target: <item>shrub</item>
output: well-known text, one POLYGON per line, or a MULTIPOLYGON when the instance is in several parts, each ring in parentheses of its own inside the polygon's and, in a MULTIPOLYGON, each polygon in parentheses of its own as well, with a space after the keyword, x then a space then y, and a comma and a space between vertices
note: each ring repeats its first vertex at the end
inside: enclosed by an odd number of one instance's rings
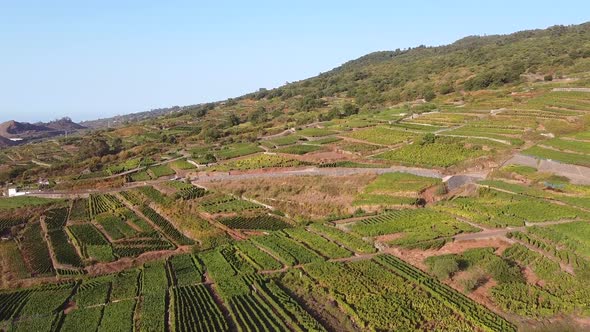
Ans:
POLYGON ((441 256, 437 256, 429 257, 425 262, 429 267, 431 273, 435 275, 438 279, 443 280, 449 278, 453 274, 459 270, 459 264, 458 259, 456 255, 443 255, 441 256))

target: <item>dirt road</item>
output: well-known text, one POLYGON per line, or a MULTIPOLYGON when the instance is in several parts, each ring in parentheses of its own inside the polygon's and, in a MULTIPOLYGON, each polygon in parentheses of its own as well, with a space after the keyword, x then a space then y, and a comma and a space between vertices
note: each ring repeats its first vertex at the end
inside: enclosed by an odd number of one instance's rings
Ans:
POLYGON ((361 174, 381 174, 399 172, 408 173, 421 176, 437 178, 442 178, 442 173, 436 170, 399 166, 394 166, 390 168, 321 168, 313 167, 301 169, 276 170, 265 172, 258 171, 246 172, 225 172, 211 173, 193 178, 193 183, 199 183, 217 181, 241 180, 257 178, 272 178, 298 176, 347 176, 361 174))
POLYGON ((533 167, 542 172, 548 172, 567 177, 575 184, 590 185, 590 168, 586 167, 568 164, 564 164, 553 160, 541 159, 530 156, 519 154, 517 154, 505 162, 504 165, 508 165, 513 164, 533 167))
POLYGON ((452 238, 456 241, 465 241, 505 237, 509 232, 524 231, 529 227, 535 226, 542 227, 546 227, 548 226, 574 222, 579 221, 578 219, 568 220, 550 221, 546 222, 532 223, 525 223, 525 226, 517 227, 510 227, 498 229, 492 229, 484 228, 478 225, 477 227, 482 228, 482 231, 475 233, 466 233, 458 234, 452 238))

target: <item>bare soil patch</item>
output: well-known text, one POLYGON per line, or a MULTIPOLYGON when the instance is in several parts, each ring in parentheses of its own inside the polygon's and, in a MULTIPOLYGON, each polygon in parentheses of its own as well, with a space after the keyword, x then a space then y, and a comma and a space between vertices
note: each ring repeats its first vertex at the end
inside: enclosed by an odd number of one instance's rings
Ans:
POLYGON ((354 199, 361 189, 377 176, 372 174, 360 174, 344 176, 296 176, 285 178, 261 178, 215 182, 208 183, 210 189, 234 193, 237 197, 243 195, 272 206, 292 217, 298 218, 320 218, 330 215, 343 215, 352 213, 357 208, 351 205, 354 199))
MULTIPOLYGON (((387 248, 382 251, 389 253, 401 258, 409 263, 422 269, 427 269, 426 265, 424 264, 424 260, 429 257, 447 254, 460 254, 467 250, 477 248, 490 247, 497 248, 497 252, 502 252, 512 244, 500 239, 484 239, 482 240, 478 240, 454 242, 447 243, 441 248, 437 250, 412 250, 394 247, 387 248)), ((392 234, 391 236, 398 235, 396 234, 392 234)))

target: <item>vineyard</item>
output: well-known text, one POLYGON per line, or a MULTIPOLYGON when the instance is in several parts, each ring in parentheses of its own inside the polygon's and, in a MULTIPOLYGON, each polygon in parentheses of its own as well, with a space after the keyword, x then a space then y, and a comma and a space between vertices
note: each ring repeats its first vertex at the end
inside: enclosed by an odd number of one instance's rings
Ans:
MULTIPOLYGON (((577 25, 560 25, 507 35, 469 36, 450 45, 375 52, 309 78, 223 100, 160 108, 141 113, 81 122, 86 129, 69 131, 66 120, 20 126, 17 122, 0 125, 0 181, 0 331, 94 332, 257 331, 336 331, 340 332, 431 331, 587 331, 590 323, 590 22, 577 25)), ((242 15, 247 20, 276 23, 256 6, 243 6, 261 15, 242 15)), ((178 30, 204 21, 195 14, 191 22, 177 18, 178 30)), ((570 9, 582 15, 585 7, 555 3, 555 11, 570 9)), ((517 2, 502 9, 506 12, 522 9, 517 2)), ((191 57, 170 47, 172 56, 191 57)), ((328 10, 338 14, 343 6, 332 6, 328 10)))
POLYGON ((179 332, 202 331, 229 331, 228 325, 220 310, 215 303, 208 289, 202 285, 186 286, 174 287, 172 290, 172 299, 174 310, 174 330, 179 332))
POLYGON ((285 147, 282 147, 276 150, 274 150, 278 153, 290 154, 301 155, 305 154, 322 150, 322 147, 320 146, 304 144, 301 144, 297 145, 293 145, 285 147))
POLYGON ((105 212, 114 211, 125 206, 114 196, 110 194, 91 194, 90 197, 90 208, 89 208, 92 219, 93 218, 100 214, 105 212))
POLYGON ((49 251, 47 244, 42 235, 41 225, 38 223, 30 223, 23 231, 20 240, 20 247, 23 255, 27 263, 27 267, 32 276, 42 275, 52 273, 53 268, 49 251))
POLYGON ((258 146, 254 144, 242 143, 237 144, 229 145, 222 148, 214 152, 215 155, 218 160, 223 160, 235 158, 252 154, 263 151, 258 146))
POLYGON ((356 206, 366 206, 370 205, 385 206, 393 206, 416 205, 422 202, 419 198, 421 192, 430 187, 437 185, 441 185, 441 180, 436 178, 422 177, 407 173, 390 173, 379 175, 376 179, 367 185, 362 192, 358 194, 352 204, 356 206))
POLYGON ((288 265, 292 266, 300 264, 304 264, 322 260, 321 256, 314 252, 308 249, 303 245, 289 238, 285 233, 278 232, 267 236, 262 236, 253 238, 253 241, 257 244, 269 250, 277 256, 280 260, 288 265))
POLYGON ((494 331, 516 331, 516 327, 501 317, 463 295, 446 285, 439 282, 420 270, 412 266, 393 256, 387 255, 378 257, 378 261, 386 267, 391 269, 397 274, 421 286, 433 296, 438 299, 447 306, 456 311, 466 319, 482 329, 494 331))
POLYGON ((391 244, 408 248, 418 248, 422 249, 439 248, 443 246, 451 237, 457 234, 467 232, 476 232, 478 229, 457 220, 452 216, 429 209, 419 209, 417 210, 405 210, 395 211, 373 217, 366 218, 350 226, 351 231, 362 236, 375 236, 398 233, 402 233, 402 236, 390 242, 391 244))
POLYGON ((246 170, 269 168, 280 168, 302 166, 309 165, 309 163, 289 158, 289 157, 270 154, 260 154, 237 160, 232 160, 216 166, 211 169, 217 171, 246 170))
POLYGON ((61 229, 65 226, 68 219, 68 208, 60 208, 49 210, 45 213, 45 221, 48 230, 52 230, 61 229))
POLYGON ((154 179, 161 178, 159 177, 174 175, 175 171, 169 167, 165 165, 159 165, 161 166, 157 166, 149 167, 147 171, 154 179))
POLYGON ((439 167, 444 168, 456 165, 466 160, 484 156, 488 154, 483 150, 467 144, 468 143, 457 138, 445 137, 438 137, 435 143, 427 144, 423 145, 417 144, 406 145, 400 148, 379 154, 375 158, 381 159, 406 165, 411 165, 429 167, 439 167))
POLYGON ((110 245, 108 241, 96 227, 91 224, 80 224, 68 226, 68 229, 75 239, 78 245, 81 250, 81 254, 86 258, 93 258, 102 261, 110 261, 114 259, 110 245))
POLYGON ((176 190, 174 197, 177 199, 185 200, 189 200, 199 198, 207 194, 206 190, 200 187, 194 186, 191 184, 178 181, 171 181, 166 184, 170 187, 176 190))
POLYGON ((143 197, 143 200, 145 200, 157 203, 157 204, 166 205, 170 203, 171 199, 167 196, 153 187, 151 186, 145 186, 134 189, 133 192, 143 197))
POLYGON ((305 245, 321 255, 326 258, 333 259, 348 257, 350 257, 353 253, 337 244, 326 239, 314 233, 309 232, 303 229, 298 228, 294 229, 285 230, 285 233, 291 238, 305 245))
POLYGON ((546 281, 541 285, 534 285, 523 283, 510 283, 497 286, 492 291, 493 298, 503 310, 527 317, 551 317, 560 312, 571 313, 576 311, 586 315, 589 311, 587 299, 590 294, 588 288, 584 286, 586 282, 586 273, 572 275, 562 270, 559 264, 545 256, 531 250, 520 244, 516 244, 504 251, 503 257, 517 262, 521 266, 528 266, 540 278, 546 281))
POLYGON ((268 214, 264 215, 246 216, 237 216, 233 217, 221 218, 217 221, 231 228, 240 229, 267 230, 279 230, 291 227, 292 226, 278 217, 268 214))
POLYGON ((382 145, 393 145, 408 141, 413 139, 417 136, 415 134, 399 130, 390 129, 385 127, 375 127, 373 128, 362 129, 354 131, 348 135, 349 137, 371 143, 382 145))
POLYGON ((312 137, 314 138, 319 137, 323 137, 336 134, 337 132, 330 130, 329 130, 322 128, 307 128, 297 131, 297 135, 305 137, 312 137))
POLYGON ((194 241, 188 238, 183 234, 176 229, 170 222, 148 206, 142 206, 140 209, 143 214, 150 220, 169 238, 176 243, 180 245, 189 245, 194 243, 194 241))
POLYGON ((463 319, 450 308, 444 305, 442 301, 427 295, 427 291, 419 287, 414 287, 408 280, 389 271, 372 261, 359 261, 348 263, 336 263, 324 262, 305 266, 305 271, 311 279, 308 283, 311 287, 311 292, 321 294, 322 288, 329 289, 334 299, 357 324, 361 330, 428 330, 428 326, 435 326, 439 329, 446 330, 475 331, 474 327, 463 319), (412 302, 411 306, 403 305, 412 302))
POLYGON ((322 224, 312 224, 309 228, 314 231, 321 234, 327 238, 335 242, 340 243, 349 249, 355 252, 364 253, 372 253, 377 252, 375 248, 370 242, 365 241, 361 238, 349 233, 344 232, 334 227, 332 227, 322 224))
POLYGON ((0 216, 0 232, 2 232, 11 228, 15 226, 23 224, 27 222, 27 218, 16 217, 12 216, 0 216))
POLYGON ((479 224, 495 227, 518 226, 524 225, 525 221, 529 223, 540 223, 550 221, 565 219, 589 218, 588 213, 566 205, 557 204, 534 198, 520 195, 513 195, 493 190, 484 189, 480 189, 478 197, 472 197, 460 198, 450 201, 444 201, 435 207, 438 211, 445 211, 463 217, 479 224))
POLYGON ((233 196, 227 195, 210 195, 212 196, 207 196, 199 202, 203 210, 208 213, 214 214, 218 213, 239 212, 261 209, 263 207, 259 205, 246 200, 239 199, 233 196))
MULTIPOLYGON (((104 213, 96 217, 96 222, 101 226, 111 239, 116 240, 135 237, 137 235, 137 231, 132 227, 128 223, 124 215, 108 213, 104 213)), ((130 213, 133 220, 141 220, 136 216, 130 211, 126 210, 124 211, 130 213)))
POLYGON ((70 211, 69 220, 78 221, 88 221, 90 217, 89 205, 89 201, 86 199, 75 199, 72 203, 71 209, 70 211))

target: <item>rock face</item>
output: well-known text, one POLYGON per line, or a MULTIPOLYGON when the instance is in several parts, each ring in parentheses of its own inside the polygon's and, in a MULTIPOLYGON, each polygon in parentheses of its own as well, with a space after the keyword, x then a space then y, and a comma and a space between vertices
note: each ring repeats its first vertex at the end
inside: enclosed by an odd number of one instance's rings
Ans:
POLYGON ((64 134, 65 131, 72 132, 87 128, 74 122, 73 122, 68 118, 64 118, 46 123, 41 122, 33 124, 25 122, 19 122, 12 120, 0 124, 0 147, 5 147, 17 144, 9 139, 19 139, 23 142, 33 139, 45 138, 64 134))

